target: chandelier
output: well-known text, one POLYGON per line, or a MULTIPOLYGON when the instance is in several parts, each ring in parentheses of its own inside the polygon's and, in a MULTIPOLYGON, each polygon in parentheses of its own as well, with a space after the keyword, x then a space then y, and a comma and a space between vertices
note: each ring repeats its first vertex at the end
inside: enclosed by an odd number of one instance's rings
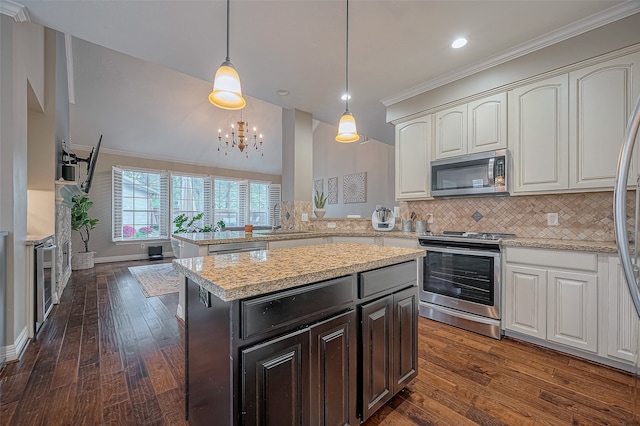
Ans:
POLYGON ((225 134, 223 139, 222 129, 218 129, 218 136, 219 142, 218 147, 218 151, 224 150, 225 156, 237 146, 240 151, 245 153, 246 158, 248 158, 250 149, 261 153, 261 156, 264 156, 263 149, 263 134, 258 135, 256 127, 253 127, 251 134, 249 131, 248 121, 244 121, 242 115, 242 110, 241 110, 240 120, 235 123, 231 123, 231 132, 225 134))

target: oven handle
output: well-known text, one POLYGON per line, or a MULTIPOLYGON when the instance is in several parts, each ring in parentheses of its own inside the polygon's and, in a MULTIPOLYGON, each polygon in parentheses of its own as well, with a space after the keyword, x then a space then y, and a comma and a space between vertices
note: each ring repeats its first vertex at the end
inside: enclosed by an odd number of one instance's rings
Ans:
POLYGON ((57 248, 57 245, 53 244, 49 244, 51 245, 41 246, 36 248, 36 250, 43 251, 49 251, 53 250, 57 248))
POLYGON ((491 257, 496 258, 500 256, 500 252, 484 251, 470 248, 466 248, 456 247, 457 248, 449 247, 442 247, 424 246, 420 246, 428 251, 444 253, 467 255, 487 257, 491 257))

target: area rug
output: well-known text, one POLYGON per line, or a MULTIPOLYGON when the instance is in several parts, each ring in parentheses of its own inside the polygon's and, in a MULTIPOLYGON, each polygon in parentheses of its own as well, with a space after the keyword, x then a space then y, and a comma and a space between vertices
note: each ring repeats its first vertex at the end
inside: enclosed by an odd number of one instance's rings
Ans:
POLYGON ((145 297, 151 297, 171 293, 179 292, 180 275, 173 267, 171 263, 163 263, 163 264, 139 266, 128 268, 134 278, 135 278, 145 297))

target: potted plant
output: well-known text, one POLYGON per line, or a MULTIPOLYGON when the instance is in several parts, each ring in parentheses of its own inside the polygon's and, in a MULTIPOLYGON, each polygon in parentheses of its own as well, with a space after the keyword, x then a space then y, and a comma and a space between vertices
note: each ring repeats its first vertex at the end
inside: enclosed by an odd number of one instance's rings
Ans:
MULTIPOLYGON (((186 214, 182 213, 174 218, 173 222, 176 228, 173 232, 175 234, 184 233, 207 232, 216 232, 224 229, 225 225, 223 220, 218 221, 215 226, 207 224, 198 227, 198 222, 203 218, 204 214, 202 212, 190 218, 186 214)), ((174 256, 180 259, 180 241, 174 238, 171 238, 171 244, 174 256)))
POLYGON ((73 204, 71 208, 71 228, 79 233, 84 245, 84 251, 74 253, 71 262, 72 270, 87 269, 94 267, 94 258, 95 252, 89 251, 90 231, 94 229, 99 219, 89 217, 88 210, 93 206, 93 202, 89 200, 87 193, 82 195, 75 195, 72 199, 73 204))
POLYGON ((316 194, 314 198, 314 202, 315 208, 314 212, 317 218, 323 218, 326 212, 324 208, 326 202, 326 198, 323 192, 320 193, 316 192, 316 194))

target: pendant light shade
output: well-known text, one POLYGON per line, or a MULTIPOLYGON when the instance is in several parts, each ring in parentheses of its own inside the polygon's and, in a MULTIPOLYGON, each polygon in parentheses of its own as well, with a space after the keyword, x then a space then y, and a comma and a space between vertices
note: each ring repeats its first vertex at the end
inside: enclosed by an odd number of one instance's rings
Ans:
POLYGON ((336 137, 336 142, 346 143, 350 143, 358 141, 360 137, 357 133, 356 125, 355 120, 352 114, 347 110, 340 119, 338 127, 338 133, 336 137))
POLYGON ((223 109, 232 110, 237 110, 245 107, 246 102, 242 95, 241 85, 238 73, 235 69, 230 60, 229 53, 229 19, 230 15, 229 8, 230 0, 227 0, 227 24, 226 57, 225 61, 221 64, 216 73, 214 78, 213 89, 209 97, 209 101, 214 105, 223 109))
POLYGON ((350 97, 348 81, 349 81, 348 65, 349 61, 348 49, 349 19, 349 0, 345 1, 347 6, 346 15, 346 73, 345 84, 346 88, 345 93, 345 102, 346 108, 339 122, 338 129, 338 133, 335 139, 337 142, 346 143, 350 143, 358 141, 360 137, 357 132, 356 124, 353 116, 349 110, 348 103, 350 97))
POLYGON ((242 95, 240 79, 238 74, 231 62, 227 60, 220 65, 215 75, 213 86, 213 90, 209 96, 209 101, 214 105, 227 110, 237 110, 245 107, 246 102, 242 95))

